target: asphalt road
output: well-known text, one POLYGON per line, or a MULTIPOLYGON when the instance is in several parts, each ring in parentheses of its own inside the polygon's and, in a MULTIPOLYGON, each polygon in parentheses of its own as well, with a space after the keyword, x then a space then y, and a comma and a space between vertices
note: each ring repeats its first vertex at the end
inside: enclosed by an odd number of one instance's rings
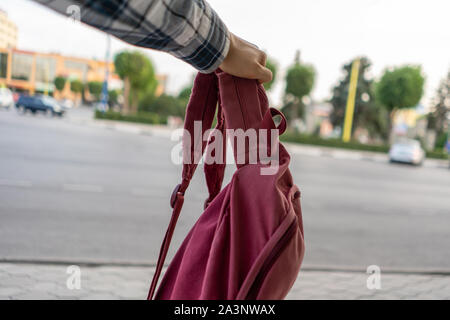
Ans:
MULTIPOLYGON (((0 259, 125 261, 140 263, 154 262, 170 216, 169 198, 173 188, 179 181, 180 168, 170 162, 170 151, 173 144, 168 138, 115 131, 71 122, 66 119, 48 118, 44 116, 19 115, 14 112, 0 111, 0 259)), ((386 268, 423 270, 428 269, 450 270, 450 170, 443 168, 421 167, 355 160, 337 159, 317 156, 293 155, 291 167, 295 180, 302 191, 302 202, 307 250, 304 265, 311 266, 365 268, 373 264, 386 268)), ((202 170, 198 170, 189 190, 172 245, 172 250, 178 246, 200 213, 206 192, 202 170)), ((234 167, 228 166, 228 179, 234 167)))

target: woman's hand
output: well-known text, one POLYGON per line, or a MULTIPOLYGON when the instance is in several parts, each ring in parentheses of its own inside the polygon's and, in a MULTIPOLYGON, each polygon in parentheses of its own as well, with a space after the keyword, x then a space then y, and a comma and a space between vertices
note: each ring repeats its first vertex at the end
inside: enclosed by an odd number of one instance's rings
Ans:
POLYGON ((252 79, 256 79, 263 83, 268 82, 272 80, 272 73, 266 66, 267 55, 252 44, 230 33, 230 47, 226 57, 220 66, 221 70, 232 75, 244 78, 252 79))

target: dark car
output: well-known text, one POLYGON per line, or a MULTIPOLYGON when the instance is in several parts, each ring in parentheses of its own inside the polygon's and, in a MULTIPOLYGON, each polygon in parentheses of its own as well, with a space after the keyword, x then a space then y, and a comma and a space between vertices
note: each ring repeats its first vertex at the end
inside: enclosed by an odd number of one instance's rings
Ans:
POLYGON ((65 111, 63 107, 54 99, 50 97, 46 96, 33 96, 21 95, 18 100, 16 104, 17 109, 23 112, 30 111, 33 113, 40 112, 44 112, 50 115, 55 115, 62 116, 65 111))

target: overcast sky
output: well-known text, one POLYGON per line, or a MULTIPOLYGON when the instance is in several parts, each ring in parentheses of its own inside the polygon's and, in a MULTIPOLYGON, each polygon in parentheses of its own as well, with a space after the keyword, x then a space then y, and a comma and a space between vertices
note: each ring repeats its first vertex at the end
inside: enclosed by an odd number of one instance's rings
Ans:
MULTIPOLYGON (((279 64, 280 70, 272 97, 273 104, 279 104, 284 86, 283 78, 286 68, 292 63, 296 50, 300 49, 302 61, 313 64, 317 72, 316 82, 312 94, 313 99, 320 100, 329 98, 332 87, 342 74, 341 65, 358 55, 366 55, 373 63, 371 74, 375 77, 379 77, 385 67, 407 64, 421 64, 426 78, 425 98, 421 101, 428 107, 429 100, 434 94, 440 80, 445 77, 450 67, 450 0, 308 0, 245 0, 241 1, 229 0, 210 0, 209 2, 218 13, 232 32, 264 49, 279 64)), ((59 15, 29 0, 1 0, 0 6, 19 27, 19 48, 47 52, 57 52, 68 55, 101 59, 105 58, 106 39, 105 35, 91 28, 71 22, 68 18, 59 15)), ((176 92, 190 81, 195 70, 191 67, 167 54, 145 50, 154 63, 158 72, 169 75, 168 90, 171 94, 176 92)), ((118 40, 112 40, 112 53, 129 46, 118 40)))

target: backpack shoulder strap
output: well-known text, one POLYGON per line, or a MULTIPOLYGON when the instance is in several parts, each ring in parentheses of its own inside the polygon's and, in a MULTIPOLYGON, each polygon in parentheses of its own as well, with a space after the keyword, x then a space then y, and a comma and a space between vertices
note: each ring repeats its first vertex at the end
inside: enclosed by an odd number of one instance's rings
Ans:
POLYGON ((215 73, 207 74, 198 73, 195 79, 190 99, 186 111, 183 139, 183 164, 182 179, 181 183, 176 186, 171 196, 170 203, 173 210, 171 219, 162 243, 158 260, 147 299, 151 300, 154 295, 159 277, 160 276, 175 228, 184 200, 184 195, 205 149, 207 142, 203 140, 203 136, 206 131, 211 128, 216 108, 218 97, 217 79, 215 73))
POLYGON ((205 210, 218 194, 221 190, 226 166, 226 156, 227 140, 225 128, 225 122, 220 98, 218 97, 217 119, 217 123, 212 134, 208 137, 208 143, 206 147, 205 156, 204 171, 209 194, 209 195, 204 204, 204 208, 205 210), (216 141, 216 139, 221 139, 221 141, 216 141), (214 148, 211 147, 214 142, 214 148))

